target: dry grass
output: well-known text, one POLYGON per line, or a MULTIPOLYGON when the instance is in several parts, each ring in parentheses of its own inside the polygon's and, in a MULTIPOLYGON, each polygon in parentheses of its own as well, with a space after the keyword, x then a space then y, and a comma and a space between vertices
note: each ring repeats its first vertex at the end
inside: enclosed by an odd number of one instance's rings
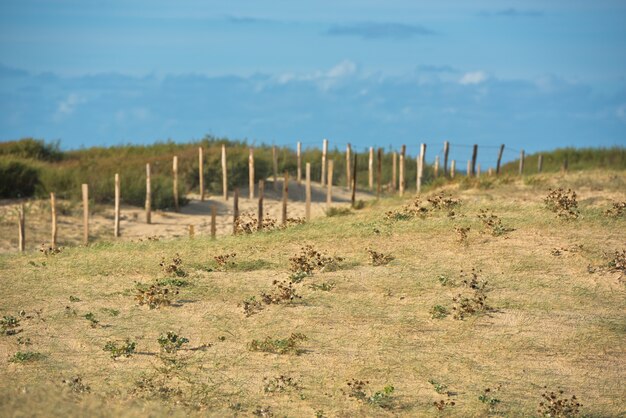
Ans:
POLYGON ((407 220, 387 221, 384 214, 407 202, 391 199, 344 217, 328 217, 280 231, 212 240, 204 238, 97 244, 84 248, 69 248, 49 258, 38 252, 0 257, 1 296, 0 315, 20 317, 20 333, 0 336, 0 415, 57 416, 219 416, 271 411, 277 416, 431 416, 440 413, 452 416, 535 416, 545 386, 576 395, 588 416, 617 416, 624 414, 626 353, 625 286, 609 268, 590 273, 587 267, 607 264, 605 254, 624 249, 625 219, 604 216, 612 201, 624 201, 625 173, 572 174, 564 176, 542 176, 524 183, 494 184, 491 189, 447 187, 451 194, 462 201, 453 219, 444 212, 407 220), (294 285, 302 299, 294 304, 272 304, 253 316, 245 317, 240 305, 243 299, 269 291, 274 280, 289 280, 289 260, 306 244, 344 259, 336 271, 316 272, 294 285), (439 304, 451 310, 453 297, 464 290, 459 272, 474 268, 487 283, 486 294, 491 311, 461 319, 432 319, 431 308, 439 304), (171 305, 152 310, 135 302, 135 282, 150 283, 167 277, 158 262, 171 259, 179 253, 189 286, 181 286, 171 305), (542 203, 548 187, 572 187, 578 193, 580 218, 560 221, 542 203), (298 355, 250 351, 251 340, 284 339, 298 333, 307 337, 298 343, 298 355), (497 237, 481 233, 480 209, 492 211, 513 231, 497 237), (157 339, 170 330, 190 341, 174 354, 163 355, 157 339), (107 341, 126 341, 136 341, 136 354, 114 360, 103 348, 107 341), (246 268, 208 271, 215 254, 234 253, 246 268), (263 387, 275 376, 290 376, 298 382, 297 389, 268 393, 263 387), (366 246, 396 258, 384 268, 369 265, 366 246), (352 379, 369 382, 365 402, 345 394, 352 379), (8 361, 19 351, 39 352, 44 356, 26 363, 8 361), (499 387, 496 405, 479 401, 485 389, 499 387), (471 227, 466 245, 458 244, 454 226, 471 227), (582 244, 581 250, 556 257, 550 253, 555 248, 567 248, 582 244), (380 402, 368 400, 391 384, 393 391, 380 402), (67 384, 77 379, 91 390, 78 393, 67 384), (330 291, 314 291, 311 284, 335 283, 330 291), (83 316, 90 311, 100 320, 94 328, 83 316), (453 285, 441 286, 439 275, 451 277, 453 285), (430 380, 447 386, 439 394, 430 380), (448 402, 441 413, 433 403, 448 402))

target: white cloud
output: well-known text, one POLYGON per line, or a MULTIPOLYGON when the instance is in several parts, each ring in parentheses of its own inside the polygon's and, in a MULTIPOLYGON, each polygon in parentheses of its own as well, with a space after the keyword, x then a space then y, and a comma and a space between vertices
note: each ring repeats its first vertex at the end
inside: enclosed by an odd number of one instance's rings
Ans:
POLYGON ((85 102, 87 100, 80 95, 76 93, 70 93, 67 98, 59 102, 54 117, 55 120, 59 120, 74 113, 75 110, 78 105, 85 102))
POLYGON ((347 78, 356 74, 358 69, 355 63, 346 59, 326 71, 322 70, 316 70, 312 72, 302 74, 286 73, 273 77, 274 81, 279 84, 286 84, 295 81, 304 81, 315 82, 321 90, 326 91, 342 80, 346 80, 347 78))
POLYGON ((357 67, 355 63, 349 60, 344 60, 332 68, 327 72, 326 76, 330 78, 339 78, 352 75, 356 73, 357 67))
POLYGON ((463 75, 459 81, 460 84, 465 85, 472 85, 479 84, 487 80, 488 77, 486 73, 482 71, 477 71, 473 72, 468 72, 463 75))

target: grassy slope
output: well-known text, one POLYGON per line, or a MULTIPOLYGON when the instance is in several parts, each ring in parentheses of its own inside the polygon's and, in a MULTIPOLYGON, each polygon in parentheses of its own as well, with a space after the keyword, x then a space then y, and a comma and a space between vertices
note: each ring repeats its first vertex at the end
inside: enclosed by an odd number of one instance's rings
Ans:
POLYGON ((200 414, 232 415, 237 412, 228 406, 237 403, 248 417, 258 406, 270 406, 277 415, 310 416, 323 409, 325 416, 436 415, 434 401, 448 398, 435 392, 429 378, 446 384, 457 404, 444 412, 453 416, 485 416, 489 408, 477 399, 483 389, 501 384, 496 414, 525 417, 535 413, 544 385, 578 395, 590 417, 624 415, 626 345, 625 288, 614 273, 587 273, 587 265, 607 264, 603 252, 624 249, 625 219, 607 219, 602 213, 614 200, 625 200, 625 172, 538 176, 489 189, 449 190, 464 201, 455 219, 439 214, 419 220, 384 222, 384 211, 399 208, 400 199, 386 199, 351 216, 327 218, 281 231, 211 241, 203 237, 155 242, 99 244, 86 248, 71 248, 51 258, 38 254, 0 257, 0 274, 3 293, 0 314, 5 315, 24 310, 34 318, 22 321, 23 333, 0 338, 0 415, 25 414, 30 416, 69 415, 187 415, 202 407, 200 414), (289 260, 304 242, 347 259, 339 271, 316 273, 296 287, 303 298, 293 306, 271 306, 247 319, 238 305, 247 297, 270 290, 273 279, 287 279, 289 260), (489 281, 488 302, 496 311, 464 320, 431 319, 430 310, 437 303, 449 308, 460 289, 440 286, 438 275, 458 278, 459 270, 481 269, 480 277, 489 281), (134 281, 149 282, 164 275, 158 264, 162 257, 170 258, 179 253, 192 286, 180 289, 179 305, 152 311, 134 302, 134 281), (574 221, 560 221, 541 204, 548 185, 577 186, 582 217, 574 221), (301 356, 253 353, 246 348, 251 339, 285 337, 297 331, 309 336, 301 356), (360 403, 342 393, 351 378, 369 380, 372 392, 392 383, 394 403, 392 411, 360 403), (190 339, 190 347, 213 344, 205 350, 179 352, 178 366, 164 375, 156 338, 169 329, 190 339), (168 401, 148 400, 132 392, 142 374, 153 375, 184 392, 168 401), (476 216, 481 208, 493 210, 507 226, 517 229, 506 238, 485 235, 476 216), (107 339, 135 338, 140 354, 114 362, 102 349, 107 339), (263 378, 288 375, 298 380, 303 389, 270 395, 263 392, 263 378), (213 256, 236 251, 238 266, 225 272, 207 272, 213 256), (369 266, 365 246, 394 255, 396 259, 386 267, 369 266), (72 395, 61 381, 79 374, 91 388, 91 394, 72 395), (17 350, 42 352, 46 358, 26 365, 7 362, 17 350), (471 226, 468 246, 458 244, 454 226, 471 226), (554 257, 550 250, 582 243, 583 251, 554 257), (307 284, 334 281, 337 286, 330 292, 310 290, 307 284), (92 311, 105 327, 91 328, 83 315, 92 311), (17 336, 30 337, 32 346, 18 346, 17 336), (67 305, 78 312, 76 318, 65 315, 67 305), (119 309, 119 316, 109 316, 103 308, 119 309), (80 297, 80 302, 69 302, 69 295, 80 297), (183 399, 190 407, 175 404, 177 399, 183 399), (41 308, 40 319, 33 313, 41 308))

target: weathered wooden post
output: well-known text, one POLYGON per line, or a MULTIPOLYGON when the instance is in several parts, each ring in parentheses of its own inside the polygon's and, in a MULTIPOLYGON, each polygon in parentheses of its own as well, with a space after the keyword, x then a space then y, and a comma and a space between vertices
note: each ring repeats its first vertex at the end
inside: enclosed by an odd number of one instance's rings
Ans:
POLYGON ((225 145, 222 145, 222 151, 221 155, 223 182, 223 197, 226 202, 228 199, 228 191, 227 170, 227 164, 226 149, 225 145))
POLYGON ((493 169, 494 168, 490 167, 488 169, 488 176, 491 176, 489 177, 493 176, 493 169))
POLYGON ((392 173, 391 192, 395 194, 397 182, 397 152, 394 151, 392 154, 392 173))
POLYGON ((18 208, 18 248, 19 252, 25 252, 25 211, 24 204, 20 204, 18 208))
POLYGON ((88 188, 88 184, 82 184, 82 190, 83 212, 83 241, 84 245, 88 245, 89 227, 89 211, 88 188))
POLYGON ((115 190, 114 213, 114 237, 120 237, 120 193, 121 195, 120 188, 120 179, 119 174, 115 173, 115 190))
POLYGON ((357 184, 357 154, 355 151, 354 156, 353 172, 352 181, 352 186, 351 203, 352 207, 355 207, 355 199, 357 184))
POLYGON ((450 177, 453 178, 455 177, 455 160, 452 160, 451 162, 450 173, 450 177))
POLYGON ((519 175, 522 176, 523 174, 524 168, 524 164, 525 154, 524 150, 521 150, 520 152, 519 171, 519 175))
POLYGON ((277 181, 278 163, 277 153, 276 146, 272 146, 272 155, 273 175, 273 187, 274 191, 277 191, 278 189, 277 181))
POLYGON ((199 180, 200 198, 203 202, 205 197, 204 180, 203 157, 203 148, 201 147, 200 146, 198 150, 199 154, 199 180))
POLYGON ((436 155, 434 165, 433 172, 434 170, 434 177, 437 178, 439 173, 439 155, 436 155))
POLYGON ((471 164, 471 175, 474 176, 476 175, 476 169, 477 157, 478 145, 474 143, 473 148, 471 164))
POLYGON ((51 247, 54 249, 57 245, 57 223, 56 202, 55 193, 50 193, 51 213, 51 247))
POLYGON ((259 180, 258 191, 259 196, 258 201, 258 221, 257 230, 260 230, 259 231, 263 229, 263 220, 264 214, 263 210, 264 190, 264 182, 263 180, 259 180))
POLYGON ((333 172, 333 160, 329 160, 328 162, 328 166, 327 187, 327 206, 329 209, 332 203, 332 194, 333 172))
POLYGON ((346 153, 346 187, 349 191, 350 190, 351 184, 351 144, 349 143, 347 144, 346 153))
POLYGON ((322 187, 323 186, 327 183, 325 183, 326 175, 326 168, 327 162, 326 164, 327 159, 328 141, 327 139, 323 139, 322 157, 321 178, 320 182, 322 187))
POLYGON ((448 167, 449 147, 449 143, 450 142, 446 141, 444 143, 444 163, 443 167, 444 175, 447 176, 448 174, 448 167))
POLYGON ((402 145, 400 155, 399 179, 399 196, 403 196, 405 188, 405 163, 406 145, 402 145))
POLYGON ((282 220, 282 225, 286 225, 287 221, 287 216, 288 194, 288 187, 289 175, 287 170, 285 170, 284 175, 283 187, 282 192, 282 217, 281 222, 282 220))
POLYGON ((179 212, 179 207, 178 184, 178 157, 174 155, 173 160, 173 190, 174 206, 175 212, 179 212))
POLYGON ((305 182, 306 182, 305 187, 305 217, 308 222, 311 216, 311 164, 307 162, 305 172, 306 170, 305 177, 306 175, 305 182))
POLYGON ((146 199, 145 203, 146 219, 146 223, 149 224, 151 223, 151 173, 150 166, 149 162, 146 166, 146 199))
POLYGON ((501 144, 498 155, 497 159, 496 170, 496 175, 499 175, 500 173, 501 161, 503 153, 505 146, 504 144, 501 144))
POLYGON ((541 154, 539 154, 538 159, 538 173, 540 173, 542 172, 543 164, 543 155, 541 154))
POLYGON ((377 152, 377 198, 380 198, 381 193, 382 177, 382 148, 379 148, 377 152))
POLYGON ((369 163, 368 167, 369 181, 369 190, 373 192, 374 182, 374 167, 373 169, 374 161, 374 151, 373 147, 369 147, 369 163))
POLYGON ((420 154, 418 159, 417 182, 417 193, 421 193, 421 188, 425 163, 426 144, 422 143, 420 146, 420 154))
POLYGON ((469 160, 467 161, 466 176, 469 177, 470 177, 472 173, 471 172, 472 170, 471 165, 471 161, 469 160))
POLYGON ((239 215, 239 192, 238 188, 234 188, 233 203, 233 235, 237 235, 237 230, 239 215))
POLYGON ((252 147, 250 147, 249 150, 249 160, 248 158, 249 166, 249 198, 250 200, 254 199, 255 178, 254 165, 254 151, 252 147))
POLYGON ((302 171, 301 148, 301 143, 299 140, 297 143, 297 176, 296 180, 298 185, 302 184, 301 183, 302 171))
POLYGON ((212 203, 211 208, 211 238, 214 239, 216 238, 216 218, 217 214, 216 205, 212 203))

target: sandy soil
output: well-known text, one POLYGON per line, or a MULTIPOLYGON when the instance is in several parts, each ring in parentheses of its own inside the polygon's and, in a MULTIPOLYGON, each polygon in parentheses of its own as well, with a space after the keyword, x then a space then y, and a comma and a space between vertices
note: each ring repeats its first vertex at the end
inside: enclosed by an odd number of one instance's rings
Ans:
MULTIPOLYGON (((201 202, 199 194, 188 194, 190 202, 177 213, 172 211, 152 211, 152 224, 145 223, 145 209, 133 206, 122 206, 120 228, 122 240, 141 240, 151 238, 174 237, 188 235, 189 225, 193 225, 196 235, 210 234, 210 221, 211 205, 217 205, 217 236, 231 234, 233 226, 233 192, 226 202, 222 196, 209 195, 201 202)), ((26 225, 25 230, 27 251, 38 250, 42 244, 50 243, 50 226, 51 214, 48 200, 26 200, 26 225)), ((82 239, 82 208, 80 204, 63 201, 57 201, 57 212, 58 246, 80 245, 82 239)), ((17 210, 18 200, 1 200, 0 205, 0 253, 16 252, 18 245, 17 210)), ((97 205, 90 213, 89 233, 91 242, 113 239, 114 211, 112 205, 97 205)), ((277 219, 281 219, 282 199, 282 179, 278 179, 275 191, 271 180, 266 183, 264 203, 264 211, 267 216, 277 219)), ((305 186, 289 180, 288 218, 305 217, 305 186)), ((326 188, 322 188, 319 183, 312 183, 311 218, 325 216, 326 202, 326 188)), ((255 199, 249 200, 249 188, 241 188, 239 194, 239 214, 252 213, 256 219, 258 204, 258 190, 255 190, 255 199)), ((334 186, 332 191, 333 199, 333 206, 349 207, 351 194, 344 186, 334 186)), ((368 200, 373 198, 372 194, 360 190, 356 196, 356 200, 368 200)))

